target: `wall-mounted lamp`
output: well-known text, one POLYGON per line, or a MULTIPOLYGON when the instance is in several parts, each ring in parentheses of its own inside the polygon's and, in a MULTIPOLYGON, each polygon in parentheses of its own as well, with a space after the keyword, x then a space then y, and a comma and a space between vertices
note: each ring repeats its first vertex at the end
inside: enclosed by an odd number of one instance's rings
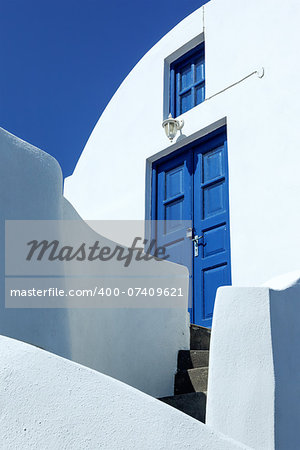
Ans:
POLYGON ((183 120, 179 121, 173 118, 170 112, 168 119, 164 120, 162 124, 163 129, 164 128, 166 135, 170 140, 172 142, 175 137, 177 133, 177 131, 182 129, 184 125, 184 121, 183 120))

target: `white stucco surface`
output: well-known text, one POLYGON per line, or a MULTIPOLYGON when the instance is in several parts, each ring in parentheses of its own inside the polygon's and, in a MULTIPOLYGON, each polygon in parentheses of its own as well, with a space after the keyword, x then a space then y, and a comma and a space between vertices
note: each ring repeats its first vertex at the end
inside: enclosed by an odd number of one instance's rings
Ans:
POLYGON ((0 389, 1 411, 0 432, 1 448, 10 449, 92 449, 101 448, 109 450, 120 449, 198 449, 223 450, 246 449, 247 447, 227 438, 188 416, 161 402, 111 378, 29 345, 1 336, 0 341, 0 389))
POLYGON ((300 279, 294 278, 290 285, 282 286, 282 280, 278 280, 277 286, 281 285, 280 290, 271 289, 267 287, 249 288, 221 287, 217 293, 213 320, 210 352, 206 423, 217 430, 256 449, 278 449, 293 450, 299 447, 300 407, 300 365, 299 350, 300 332, 299 325, 300 303, 300 279))
MULTIPOLYGON (((178 308, 167 307, 162 296, 159 308, 151 307, 150 299, 147 307, 92 308, 47 309, 39 308, 23 309, 5 308, 5 260, 4 225, 6 220, 34 220, 57 219, 78 220, 80 225, 80 235, 76 237, 84 242, 99 240, 100 244, 107 243, 107 239, 97 234, 82 221, 70 203, 62 197, 62 180, 60 167, 54 158, 0 128, 0 230, 1 234, 0 249, 0 286, 1 292, 0 315, 0 333, 38 346, 109 375, 152 395, 159 397, 172 395, 174 387, 174 376, 177 366, 177 354, 179 349, 187 349, 189 345, 189 327, 187 309, 187 297, 183 295, 178 308)), ((164 272, 156 261, 149 266, 142 268, 136 263, 117 274, 130 277, 136 274, 151 282, 151 275, 168 275, 187 279, 187 272, 184 267, 164 262, 164 272)), ((65 280, 66 287, 72 287, 73 280, 65 280)), ((25 229, 19 233, 18 238, 22 238, 25 229)))
POLYGON ((206 85, 207 100, 182 116, 185 122, 183 133, 187 137, 222 118, 226 118, 228 139, 232 281, 237 286, 256 286, 278 275, 299 269, 298 252, 300 245, 300 211, 297 207, 300 189, 298 143, 300 136, 298 121, 300 110, 298 73, 300 68, 298 55, 300 4, 295 0, 284 2, 277 0, 254 0, 246 3, 239 0, 212 0, 184 20, 159 41, 136 66, 124 81, 104 111, 88 141, 73 175, 65 181, 65 195, 85 219, 109 218, 144 218, 145 164, 147 158, 169 146, 161 125, 164 118, 164 63, 172 54, 205 31, 206 85), (262 67, 266 73, 261 79, 255 74, 212 98, 207 99, 262 67))
POLYGON ((297 270, 297 271, 286 273, 265 282, 263 286, 268 287, 274 290, 284 290, 293 286, 297 287, 297 286, 300 282, 300 270, 297 270))

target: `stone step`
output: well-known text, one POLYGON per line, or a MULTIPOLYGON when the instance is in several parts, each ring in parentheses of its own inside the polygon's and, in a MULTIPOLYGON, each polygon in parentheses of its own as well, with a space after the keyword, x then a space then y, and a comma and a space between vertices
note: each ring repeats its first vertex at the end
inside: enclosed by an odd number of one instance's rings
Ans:
POLYGON ((193 350, 209 350, 211 331, 210 329, 196 325, 192 324, 190 326, 190 349, 193 350))
POLYGON ((195 393, 190 393, 161 398, 160 400, 190 416, 204 423, 205 423, 206 403, 206 392, 193 392, 195 393))
POLYGON ((209 351, 207 350, 180 350, 178 353, 178 370, 184 370, 201 367, 206 367, 208 366, 209 358, 209 351))
POLYGON ((196 368, 180 371, 179 370, 175 376, 175 382, 174 391, 175 395, 188 393, 195 392, 202 392, 207 391, 208 371, 208 367, 203 367, 201 368, 196 368))

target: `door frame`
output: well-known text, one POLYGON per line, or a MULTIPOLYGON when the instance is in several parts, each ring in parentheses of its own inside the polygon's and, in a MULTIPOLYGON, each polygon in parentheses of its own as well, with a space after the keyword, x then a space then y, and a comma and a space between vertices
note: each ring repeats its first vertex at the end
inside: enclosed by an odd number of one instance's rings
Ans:
MULTIPOLYGON (((147 236, 152 235, 151 224, 151 220, 156 213, 155 208, 156 210, 156 170, 153 164, 159 161, 163 162, 172 156, 185 152, 199 143, 207 141, 220 134, 226 132, 226 118, 224 118, 202 129, 188 137, 184 137, 180 139, 174 144, 155 154, 146 160, 146 178, 145 201, 145 232, 147 236)), ((230 283, 231 283, 231 262, 230 239, 230 213, 228 208, 227 214, 228 220, 229 257, 228 258, 230 283)), ((227 140, 226 141, 226 163, 228 166, 228 161, 227 140)), ((227 165, 228 187, 229 190, 229 169, 227 165)), ((194 317, 190 316, 191 323, 194 323, 194 317)), ((193 313, 195 313, 194 302, 193 298, 193 313)), ((193 286, 195 282, 193 278, 193 286)))
POLYGON ((164 157, 168 156, 176 152, 180 153, 180 151, 190 145, 192 146, 196 143, 195 141, 199 140, 206 137, 213 136, 214 133, 219 133, 222 129, 226 129, 227 121, 225 117, 196 132, 189 136, 182 136, 182 138, 178 138, 177 142, 164 148, 164 149, 147 158, 146 161, 145 188, 145 220, 149 222, 152 218, 153 204, 152 194, 153 178, 153 164, 164 157))

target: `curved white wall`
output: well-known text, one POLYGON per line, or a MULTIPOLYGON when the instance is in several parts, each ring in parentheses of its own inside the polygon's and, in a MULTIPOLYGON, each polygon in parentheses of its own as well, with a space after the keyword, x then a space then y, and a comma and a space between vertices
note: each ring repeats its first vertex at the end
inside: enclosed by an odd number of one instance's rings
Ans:
POLYGON ((206 94, 208 98, 263 66, 266 74, 261 79, 254 75, 182 115, 185 121, 183 132, 187 137, 222 118, 227 118, 228 139, 232 272, 233 285, 257 285, 281 273, 296 270, 299 266, 297 250, 300 246, 300 211, 298 207, 300 191, 300 179, 298 175, 300 163, 299 140, 300 95, 298 75, 300 67, 298 53, 300 6, 296 0, 287 3, 277 0, 242 2, 238 0, 213 0, 185 19, 152 48, 127 77, 108 105, 90 137, 73 175, 65 181, 65 194, 85 219, 110 218, 144 218, 145 161, 149 157, 169 146, 162 127, 163 109, 164 60, 176 50, 205 31, 206 64, 206 94))
MULTIPOLYGON (((179 349, 187 349, 189 345, 189 330, 186 296, 179 298, 179 308, 168 306, 160 297, 160 307, 151 307, 151 301, 147 307, 126 308, 128 298, 124 298, 124 307, 100 308, 72 308, 66 309, 24 308, 5 308, 5 220, 38 220, 51 219, 79 220, 81 242, 98 242, 107 244, 107 239, 94 232, 89 226, 82 221, 72 206, 62 195, 62 178, 60 168, 56 160, 46 153, 19 139, 4 130, 0 129, 0 287, 0 333, 33 344, 114 377, 154 396, 161 397, 173 394, 174 376, 177 366, 177 354, 179 349)), ((136 273, 156 286, 157 280, 156 275, 163 276, 159 261, 150 261, 151 265, 143 268, 136 262, 124 269, 122 275, 128 277, 128 283, 136 273)), ((165 275, 183 279, 183 283, 187 284, 188 274, 184 267, 163 262, 165 275)), ((74 279, 64 279, 64 287, 73 288, 74 279)), ((99 274, 103 274, 105 268, 99 265, 99 274)), ((12 255, 18 262, 18 253, 12 255)), ((61 275, 65 275, 63 268, 61 275)), ((64 225, 65 231, 68 225, 64 225)))
POLYGON ((206 448, 212 450, 223 450, 246 449, 246 447, 214 431, 192 418, 161 402, 111 378, 26 344, 0 336, 0 387, 1 411, 0 434, 2 449, 59 449, 63 448, 82 449, 93 449, 100 448, 109 450, 118 449, 193 449, 206 448))
POLYGON ((62 176, 60 167, 56 160, 46 153, 14 136, 6 131, 0 128, 0 261, 0 333, 12 337, 35 344, 70 358, 69 333, 69 323, 67 311, 32 309, 25 309, 21 310, 5 308, 5 220, 11 220, 60 219, 62 212, 62 176))

